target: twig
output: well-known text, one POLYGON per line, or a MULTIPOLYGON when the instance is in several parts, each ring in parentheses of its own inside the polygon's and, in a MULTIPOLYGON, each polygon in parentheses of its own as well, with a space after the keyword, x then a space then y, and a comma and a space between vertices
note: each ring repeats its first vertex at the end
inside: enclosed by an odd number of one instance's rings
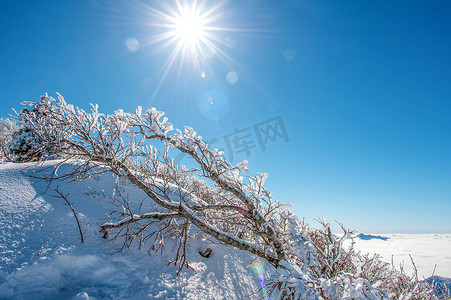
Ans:
POLYGON ((410 259, 414 269, 416 281, 418 282, 418 271, 416 266, 411 255, 409 254, 410 259))
POLYGON ((436 263, 434 266, 434 268, 431 276, 432 278, 435 274, 436 269, 437 265, 436 263))
POLYGON ((64 199, 71 209, 76 220, 80 234, 81 239, 81 243, 84 243, 84 239, 83 235, 79 221, 78 217, 72 205, 68 200, 67 197, 69 195, 64 195, 60 190, 59 192, 58 186, 55 190, 55 188, 50 188, 57 193, 58 193, 58 196, 51 196, 54 197, 60 198, 64 199))

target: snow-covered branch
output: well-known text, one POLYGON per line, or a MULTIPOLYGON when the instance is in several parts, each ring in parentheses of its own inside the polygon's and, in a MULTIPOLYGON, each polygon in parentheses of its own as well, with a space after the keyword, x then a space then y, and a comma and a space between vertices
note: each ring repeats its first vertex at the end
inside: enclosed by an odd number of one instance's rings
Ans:
MULTIPOLYGON (((175 130, 162 113, 153 108, 143 112, 139 106, 132 115, 119 110, 113 115, 106 115, 99 113, 97 105, 91 105, 91 111, 87 112, 66 103, 60 94, 57 100, 45 95, 38 103, 25 103, 33 107, 30 114, 18 114, 18 117, 45 147, 57 149, 60 156, 80 161, 84 164, 106 169, 121 177, 126 178, 147 194, 161 209, 172 212, 189 221, 200 230, 222 242, 249 251, 266 259, 275 265, 286 256, 279 237, 282 233, 277 226, 278 219, 277 211, 272 209, 273 203, 270 195, 263 187, 265 175, 259 174, 245 183, 239 173, 247 170, 247 161, 234 166, 224 159, 220 151, 211 149, 191 127, 185 127, 183 131, 175 130), (198 168, 188 169, 172 165, 169 154, 171 148, 190 155, 198 165, 198 168), (238 237, 244 229, 254 233, 261 237, 258 241, 249 242, 238 237)), ((130 220, 119 222, 117 227, 128 226, 135 218, 130 216, 130 220)))
POLYGON ((146 219, 151 219, 162 220, 168 218, 173 218, 182 217, 183 215, 179 213, 173 212, 171 213, 148 213, 140 215, 136 215, 136 214, 125 218, 119 221, 114 223, 108 222, 100 226, 103 232, 104 230, 111 228, 117 228, 125 226, 131 223, 140 221, 146 219))
POLYGON ((320 229, 312 229, 294 215, 286 205, 274 200, 264 186, 267 175, 262 173, 246 177, 247 160, 234 166, 225 160, 221 151, 211 149, 192 128, 174 129, 162 112, 152 108, 144 112, 139 106, 133 114, 118 110, 112 115, 106 115, 99 112, 98 105, 92 105, 89 112, 66 103, 61 94, 55 99, 46 95, 41 97, 41 101, 24 103, 33 108, 26 113, 17 114, 17 120, 39 147, 42 160, 57 157, 76 163, 77 167, 72 175, 78 178, 90 176, 92 170, 108 171, 139 188, 147 197, 138 207, 131 205, 125 196, 118 193, 116 203, 117 209, 110 213, 111 221, 102 225, 101 229, 106 235, 111 231, 114 238, 124 238, 123 247, 129 247, 137 238, 141 247, 153 239, 152 249, 162 249, 168 239, 177 242, 177 255, 174 262, 182 266, 189 266, 186 255, 190 239, 197 235, 247 251, 268 261, 274 268, 276 276, 270 280, 268 287, 274 298, 293 299, 387 299, 389 293, 372 285, 376 284, 395 295, 420 294, 411 290, 420 287, 422 297, 431 293, 410 277, 395 272, 376 257, 371 258, 355 252, 352 248, 344 249, 342 242, 352 234, 342 226, 344 233, 340 238, 332 234, 328 223, 324 220, 320 222, 320 229), (194 163, 191 168, 175 165, 171 157, 181 152, 189 155, 194 163), (389 280, 400 277, 403 283, 408 282, 403 289, 397 291, 389 280))

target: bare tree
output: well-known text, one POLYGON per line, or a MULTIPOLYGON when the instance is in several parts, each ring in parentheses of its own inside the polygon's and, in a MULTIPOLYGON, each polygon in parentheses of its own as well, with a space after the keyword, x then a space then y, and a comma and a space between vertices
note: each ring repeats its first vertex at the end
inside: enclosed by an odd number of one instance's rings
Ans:
MULTIPOLYGON (((130 227, 131 224, 143 221, 182 224, 183 229, 179 233, 182 244, 186 240, 184 237, 191 226, 224 243, 250 252, 265 259, 275 266, 286 256, 282 243, 284 233, 277 228, 280 221, 277 208, 282 204, 274 202, 263 186, 267 174, 262 174, 252 177, 245 183, 239 173, 247 170, 246 161, 234 166, 225 161, 220 151, 210 149, 191 127, 185 127, 184 131, 177 130, 175 134, 169 134, 173 129, 161 112, 151 108, 144 114, 139 107, 133 115, 119 110, 113 115, 107 116, 98 112, 96 105, 92 105, 91 114, 67 104, 59 94, 58 101, 44 95, 39 103, 28 103, 36 113, 17 115, 24 125, 39 139, 42 147, 55 149, 65 159, 77 160, 84 167, 78 169, 79 174, 88 169, 95 167, 110 171, 120 177, 125 178, 145 192, 153 204, 154 212, 138 215, 126 209, 112 222, 102 225, 103 232, 115 228, 130 227), (195 166, 190 168, 175 166, 168 155, 173 148, 187 154, 194 160, 195 166), (239 237, 242 232, 251 232, 259 239, 251 241, 239 237), (160 145, 150 145, 147 141, 160 142, 160 145)), ((128 239, 137 236, 135 232, 129 233, 128 239)))
MULTIPOLYGON (((91 111, 87 112, 66 103, 60 94, 56 100, 46 95, 38 102, 26 102, 33 107, 30 114, 18 114, 17 118, 24 128, 30 131, 39 143, 39 149, 45 159, 56 153, 62 159, 56 167, 53 176, 60 165, 70 162, 76 166, 68 177, 84 178, 99 172, 112 172, 119 178, 133 184, 145 193, 146 198, 137 206, 118 190, 114 204, 118 207, 110 215, 111 220, 100 227, 104 235, 124 239, 123 247, 127 247, 136 241, 140 246, 149 245, 153 250, 163 249, 165 241, 169 239, 176 242, 176 256, 173 261, 182 268, 189 265, 187 255, 190 240, 193 236, 198 235, 247 251, 265 260, 274 267, 274 278, 270 279, 268 289, 275 299, 387 299, 389 295, 372 285, 385 276, 392 280, 393 273, 375 257, 362 256, 351 249, 343 249, 343 242, 351 233, 343 228, 343 237, 337 237, 331 233, 329 225, 325 220, 320 223, 321 229, 311 229, 294 215, 286 205, 274 200, 264 186, 267 175, 260 173, 245 178, 244 173, 248 172, 246 160, 233 166, 224 159, 221 151, 211 149, 192 128, 186 127, 182 130, 174 129, 162 112, 152 108, 144 112, 139 106, 133 115, 118 109, 112 116, 99 113, 97 105, 91 105, 91 111), (182 152, 190 157, 189 166, 177 166, 171 158, 182 152)), ((385 287, 394 286, 387 283, 385 287)))

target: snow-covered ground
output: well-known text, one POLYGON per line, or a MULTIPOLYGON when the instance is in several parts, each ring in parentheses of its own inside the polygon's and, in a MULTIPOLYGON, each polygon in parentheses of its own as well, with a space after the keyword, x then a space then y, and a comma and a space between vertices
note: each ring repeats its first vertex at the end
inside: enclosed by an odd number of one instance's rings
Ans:
MULTIPOLYGON (((81 244, 78 229, 72 212, 63 199, 51 197, 56 194, 51 191, 45 192, 47 183, 25 176, 34 173, 40 168, 33 166, 27 170, 23 164, 0 164, 0 299, 181 299, 256 299, 261 296, 259 275, 248 267, 253 261, 248 253, 228 247, 216 245, 207 245, 214 249, 209 259, 199 256, 198 250, 206 250, 207 243, 194 240, 189 257, 193 269, 185 269, 177 276, 178 267, 167 263, 174 258, 171 246, 163 254, 154 252, 149 256, 146 250, 131 249, 115 255, 111 255, 121 244, 106 241, 98 231, 100 225, 107 221, 105 213, 110 208, 108 200, 113 192, 114 182, 112 175, 103 175, 100 180, 90 179, 79 182, 59 183, 59 189, 67 195, 78 214, 84 234, 85 243, 81 244)), ((129 196, 141 200, 144 196, 138 190, 128 188, 129 196)))
POLYGON ((355 238, 355 248, 365 253, 377 253, 381 255, 385 261, 391 262, 393 257, 393 262, 398 268, 402 262, 405 269, 409 275, 413 272, 413 267, 409 255, 411 256, 418 271, 419 278, 427 278, 433 275, 435 264, 436 267, 434 275, 446 277, 451 277, 451 234, 381 234, 379 235, 365 235, 355 238))
MULTIPOLYGON (((120 247, 120 242, 107 242, 98 231, 101 224, 108 220, 104 213, 113 207, 109 203, 115 185, 113 176, 106 174, 97 179, 89 179, 77 182, 55 183, 72 203, 79 216, 86 243, 81 244, 76 222, 70 209, 61 198, 51 197, 56 194, 50 190, 46 192, 46 182, 27 177, 44 168, 32 165, 0 163, 0 299, 211 299, 255 299, 262 298, 259 276, 268 276, 268 270, 249 267, 256 264, 248 253, 228 247, 208 244, 203 241, 193 241, 189 253, 192 269, 185 269, 177 276, 177 266, 167 264, 174 256, 173 249, 169 246, 163 254, 152 252, 149 256, 146 250, 130 249, 116 255, 110 255, 120 247), (197 253, 207 247, 213 248, 212 255, 207 259, 197 253)), ((395 265, 404 260, 406 270, 412 270, 409 254, 413 257, 421 277, 429 277, 437 263, 435 275, 451 277, 451 234, 436 235, 383 235, 386 239, 363 235, 356 239, 356 248, 365 252, 379 253, 389 262, 393 254, 395 265)), ((141 200, 145 195, 132 187, 127 187, 129 199, 141 200)), ((65 166, 58 172, 63 173, 70 166, 65 166)))

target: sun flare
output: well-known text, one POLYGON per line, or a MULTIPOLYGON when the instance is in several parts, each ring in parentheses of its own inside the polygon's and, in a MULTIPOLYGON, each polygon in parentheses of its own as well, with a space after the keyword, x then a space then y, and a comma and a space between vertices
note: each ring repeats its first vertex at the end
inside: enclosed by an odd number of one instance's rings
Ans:
POLYGON ((206 77, 205 69, 210 65, 213 59, 218 59, 228 65, 233 65, 237 63, 225 52, 225 48, 231 48, 230 44, 231 38, 229 32, 242 31, 241 29, 226 27, 219 25, 225 23, 227 14, 224 9, 224 1, 210 0, 175 0, 173 1, 163 1, 159 2, 160 9, 149 6, 145 6, 146 11, 150 14, 150 19, 153 20, 150 24, 156 34, 150 36, 148 41, 143 42, 143 46, 154 44, 161 45, 156 51, 163 52, 168 51, 168 57, 164 62, 157 76, 159 82, 155 92, 156 93, 170 71, 174 66, 178 66, 178 77, 183 71, 196 72, 201 79, 206 77))
POLYGON ((163 31, 157 35, 152 37, 151 43, 163 43, 162 48, 173 46, 171 54, 172 58, 179 57, 183 60, 187 59, 192 61, 194 65, 198 65, 202 59, 204 59, 211 53, 221 51, 216 43, 221 42, 216 33, 227 29, 212 25, 221 17, 219 12, 221 5, 221 1, 214 4, 208 1, 189 1, 175 0, 172 5, 168 2, 161 3, 163 10, 158 10, 150 7, 153 16, 160 20, 160 22, 152 24, 155 28, 159 28, 163 31))
POLYGON ((190 10, 186 10, 181 12, 180 16, 177 17, 174 24, 175 28, 174 31, 174 35, 183 43, 187 45, 192 46, 199 42, 205 38, 205 27, 206 20, 201 16, 190 10))

